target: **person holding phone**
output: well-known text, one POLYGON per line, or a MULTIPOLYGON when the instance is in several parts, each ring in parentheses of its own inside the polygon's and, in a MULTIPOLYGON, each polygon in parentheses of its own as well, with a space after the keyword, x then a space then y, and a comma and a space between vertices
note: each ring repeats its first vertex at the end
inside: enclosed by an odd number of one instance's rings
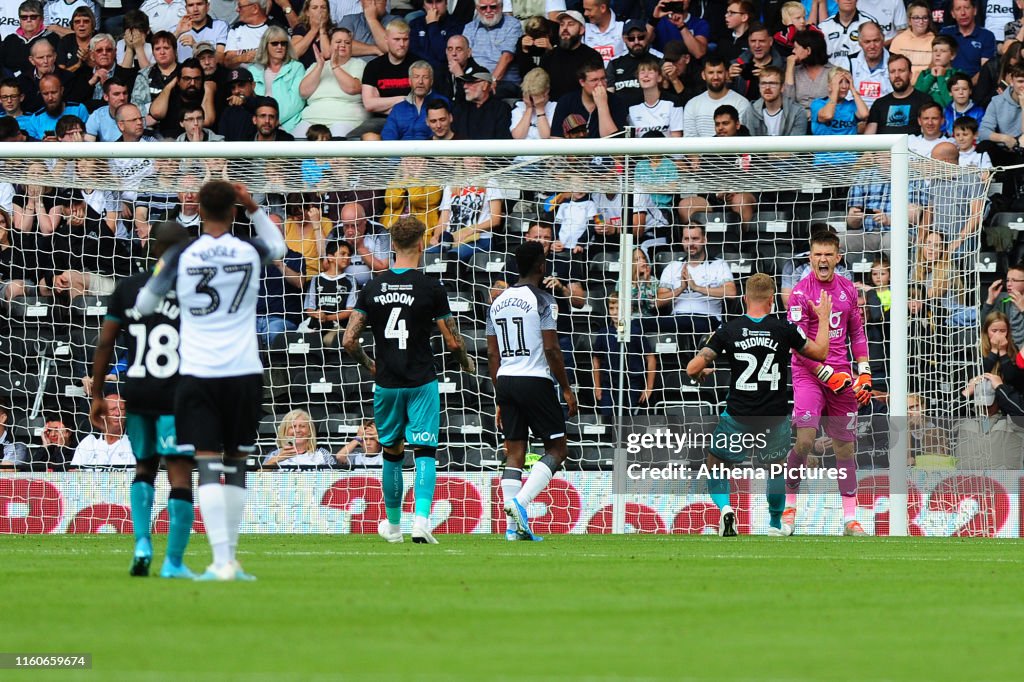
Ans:
POLYGON ((263 466, 291 467, 308 466, 332 466, 335 461, 334 455, 326 448, 317 445, 316 432, 309 413, 301 409, 292 409, 282 419, 277 430, 277 448, 264 459, 263 466))
POLYGON ((648 23, 654 26, 653 48, 664 51, 664 46, 673 41, 682 41, 693 59, 698 60, 703 58, 708 50, 708 44, 711 33, 710 25, 705 19, 694 16, 689 12, 690 0, 661 0, 654 10, 648 23))

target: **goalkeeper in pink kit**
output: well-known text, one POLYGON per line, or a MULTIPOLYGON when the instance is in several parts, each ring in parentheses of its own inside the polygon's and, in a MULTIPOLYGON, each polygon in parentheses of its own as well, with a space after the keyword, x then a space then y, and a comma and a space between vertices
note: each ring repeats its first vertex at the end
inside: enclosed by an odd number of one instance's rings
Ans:
POLYGON ((871 399, 871 378, 867 342, 862 315, 857 304, 857 290, 847 278, 835 276, 835 269, 841 259, 839 240, 833 233, 821 232, 811 237, 810 254, 811 272, 794 287, 788 305, 788 319, 801 328, 810 339, 815 336, 818 322, 811 303, 817 303, 822 293, 830 294, 833 305, 830 321, 828 353, 824 365, 794 354, 791 361, 794 396, 793 424, 796 431, 796 442, 787 459, 786 504, 782 519, 782 528, 785 535, 793 534, 796 518, 796 499, 801 483, 800 467, 807 464, 822 416, 826 435, 832 439, 837 461, 838 488, 842 498, 845 535, 865 535, 864 530, 856 519, 857 487, 855 450, 856 436, 856 417, 859 405, 866 405, 871 399), (856 366, 856 380, 850 368, 850 349, 856 366))

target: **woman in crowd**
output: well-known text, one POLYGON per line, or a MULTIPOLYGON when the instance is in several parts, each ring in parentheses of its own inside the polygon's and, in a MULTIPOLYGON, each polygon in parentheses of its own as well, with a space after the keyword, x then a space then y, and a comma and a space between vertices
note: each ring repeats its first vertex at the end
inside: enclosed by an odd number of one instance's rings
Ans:
POLYGON ((315 45, 311 48, 316 56, 315 63, 308 68, 299 85, 298 95, 308 101, 301 115, 301 120, 293 131, 298 136, 303 136, 311 124, 326 124, 334 137, 342 138, 365 121, 369 116, 362 104, 361 93, 361 80, 366 64, 362 59, 353 59, 351 54, 352 32, 344 28, 334 28, 330 34, 330 47, 327 53, 315 45))
POLYGON ((808 30, 797 33, 794 42, 793 53, 787 59, 783 94, 797 101, 809 112, 812 101, 829 95, 827 45, 824 37, 820 32, 808 30))
POLYGON ((300 91, 300 82, 303 78, 304 70, 301 62, 296 60, 294 48, 285 29, 275 26, 269 26, 262 36, 254 63, 249 68, 255 82, 255 91, 256 95, 272 97, 277 101, 279 108, 279 122, 281 129, 291 133, 299 123, 305 103, 300 91))
POLYGON ((96 19, 92 10, 86 6, 80 6, 75 9, 72 15, 70 27, 72 32, 60 39, 57 48, 57 63, 60 68, 74 73, 87 59, 89 52, 89 42, 95 34, 96 19))
POLYGON ((912 0, 907 7, 908 27, 894 38, 890 47, 890 52, 904 55, 910 60, 912 69, 911 82, 915 83, 919 74, 930 67, 932 55, 931 43, 936 35, 936 31, 931 19, 931 6, 924 0, 912 0))
POLYGON ((982 325, 980 338, 983 369, 985 373, 991 373, 999 375, 1006 381, 1012 384, 1017 384, 1023 373, 1017 368, 1015 361, 1019 351, 1010 333, 1010 322, 1008 317, 1000 311, 994 311, 985 317, 982 325))
POLYGON ((991 59, 984 64, 978 74, 978 79, 973 92, 973 101, 983 107, 987 107, 992 100, 1001 94, 1009 87, 1010 79, 1009 70, 1021 62, 1022 43, 1018 41, 1012 41, 1007 46, 999 60, 991 59))
POLYGON ((550 77, 544 69, 536 68, 526 74, 521 84, 522 96, 513 109, 511 120, 511 134, 514 139, 548 139, 551 135, 550 122, 554 115, 556 104, 549 99, 550 87, 550 77))
POLYGON ((329 450, 317 445, 316 433, 310 415, 303 409, 293 409, 283 417, 277 431, 277 448, 268 455, 263 462, 264 466, 290 467, 307 466, 333 466, 336 460, 329 450))
POLYGON ((292 34, 291 41, 296 57, 306 68, 310 67, 317 61, 316 52, 313 48, 316 46, 322 54, 330 55, 330 36, 332 25, 328 0, 307 0, 298 18, 298 24, 290 30, 292 34))

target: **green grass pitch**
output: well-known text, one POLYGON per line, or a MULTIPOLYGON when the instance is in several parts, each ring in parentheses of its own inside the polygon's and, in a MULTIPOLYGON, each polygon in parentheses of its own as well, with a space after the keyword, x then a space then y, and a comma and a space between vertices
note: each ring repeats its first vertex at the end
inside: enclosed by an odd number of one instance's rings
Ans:
MULTIPOLYGON (((2 679, 206 680, 365 679, 496 680, 508 679, 765 680, 1024 680, 1024 542, 993 540, 708 537, 672 536, 551 536, 542 543, 507 543, 499 536, 440 536, 441 545, 387 545, 374 536, 242 536, 240 559, 259 582, 211 584, 128 577, 130 536, 1 536, 0 543, 4 579, 1 651, 92 653, 92 671, 2 671, 2 679)), ((189 552, 190 566, 201 569, 210 555, 204 536, 194 536, 189 552)), ((158 566, 164 536, 156 536, 158 566)))

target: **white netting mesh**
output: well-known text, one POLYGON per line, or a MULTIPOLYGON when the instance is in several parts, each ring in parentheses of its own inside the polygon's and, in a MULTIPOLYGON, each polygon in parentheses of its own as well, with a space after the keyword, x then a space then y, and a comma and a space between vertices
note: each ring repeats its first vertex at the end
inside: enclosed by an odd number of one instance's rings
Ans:
MULTIPOLYGON (((103 296, 115 280, 148 265, 148 226, 172 218, 198 230, 194 193, 207 178, 245 181, 266 209, 281 216, 291 248, 304 256, 302 290, 271 270, 273 302, 261 311, 287 320, 264 335, 265 386, 260 463, 277 447, 277 428, 284 414, 297 407, 310 412, 327 453, 363 451, 353 440, 372 413, 372 380, 341 348, 333 323, 306 332, 305 300, 327 244, 335 237, 350 241, 358 262, 348 271, 359 285, 370 276, 370 257, 387 258, 387 228, 403 213, 414 213, 436 231, 446 218, 451 231, 480 222, 489 210, 500 216, 483 239, 425 255, 425 268, 443 281, 468 346, 482 367, 476 376, 460 372, 435 339, 443 410, 439 463, 446 475, 497 471, 502 457, 486 363, 483 322, 491 296, 516 278, 511 252, 527 238, 553 239, 552 274, 559 279, 560 337, 583 410, 569 427, 570 471, 599 472, 578 482, 588 494, 555 494, 550 505, 596 504, 564 530, 610 529, 611 465, 624 428, 680 425, 708 431, 715 423, 730 378, 721 369, 703 386, 692 386, 682 370, 719 314, 699 325, 666 325, 674 301, 657 308, 658 279, 678 261, 698 262, 684 247, 687 224, 703 226, 707 244, 699 259, 720 260, 740 294, 750 273, 774 274, 782 303, 799 275, 811 229, 829 224, 841 234, 848 276, 862 284, 876 387, 884 390, 891 372, 908 371, 910 394, 919 398, 925 414, 913 427, 912 450, 932 466, 952 465, 967 439, 962 421, 977 414, 959 391, 982 369, 978 350, 979 296, 995 274, 998 257, 981 242, 989 178, 981 172, 917 158, 910 163, 911 236, 910 271, 911 308, 909 367, 891 367, 887 358, 889 309, 900 303, 872 281, 872 271, 889 253, 889 153, 828 152, 739 154, 597 155, 516 158, 474 157, 201 159, 188 157, 188 145, 177 145, 181 159, 5 160, 0 175, 13 195, 5 258, 0 397, 12 407, 16 440, 26 443, 39 469, 48 466, 39 431, 48 415, 62 415, 81 438, 88 434, 88 405, 81 385, 104 312, 103 296), (635 279, 632 308, 633 341, 620 353, 608 307, 621 270, 649 270, 635 279), (633 231, 644 256, 621 252, 619 230, 633 231), (354 217, 364 214, 370 238, 353 239, 354 217)), ((708 519, 698 498, 652 494, 628 501, 627 523, 636 529, 700 532, 708 519)), ((884 467, 889 459, 885 422, 864 414, 858 460, 863 468, 884 467)), ((838 498, 831 488, 815 499, 808 531, 835 532, 838 498)), ((767 523, 762 497, 743 509, 755 531, 767 523)), ((647 454, 651 462, 702 458, 700 451, 647 454)), ((726 316, 741 312, 738 299, 715 300, 709 308, 726 316)), ((872 508, 875 492, 861 492, 862 507, 872 508)), ((445 513, 469 513, 462 499, 445 513)), ((484 499, 480 513, 500 517, 484 499)), ((985 445, 989 463, 1000 455, 985 445)), ((272 504, 292 504, 285 495, 272 504)), ((463 483, 446 483, 448 493, 463 483)))

